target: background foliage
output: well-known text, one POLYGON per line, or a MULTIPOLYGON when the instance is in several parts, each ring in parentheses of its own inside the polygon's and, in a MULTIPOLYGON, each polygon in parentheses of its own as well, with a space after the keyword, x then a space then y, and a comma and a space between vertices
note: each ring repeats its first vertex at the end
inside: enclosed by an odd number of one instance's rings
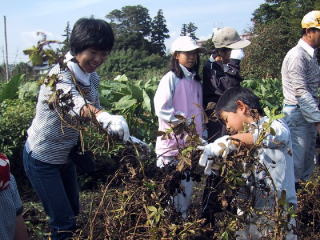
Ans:
POLYGON ((245 48, 246 57, 242 63, 242 73, 247 78, 255 78, 259 79, 264 78, 280 78, 281 70, 281 64, 284 57, 288 50, 294 46, 299 40, 301 32, 301 20, 306 13, 312 10, 320 9, 320 2, 316 0, 266 0, 259 8, 254 11, 252 20, 254 24, 251 30, 249 30, 252 37, 251 41, 251 45, 245 48))

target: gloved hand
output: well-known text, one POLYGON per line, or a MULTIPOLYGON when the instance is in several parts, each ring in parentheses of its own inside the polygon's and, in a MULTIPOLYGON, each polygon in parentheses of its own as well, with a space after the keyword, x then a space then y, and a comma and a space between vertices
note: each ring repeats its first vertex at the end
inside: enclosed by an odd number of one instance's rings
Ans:
POLYGON ((107 130, 110 135, 112 135, 117 136, 125 142, 127 142, 129 138, 130 135, 128 126, 126 121, 122 116, 118 115, 112 115, 104 111, 100 111, 96 116, 97 121, 101 124, 103 128, 107 130))
POLYGON ((203 152, 199 160, 199 165, 205 167, 204 173, 207 175, 211 175, 211 167, 213 163, 213 161, 207 159, 209 158, 223 156, 221 157, 226 157, 230 152, 236 150, 236 147, 232 142, 229 135, 227 135, 217 139, 212 143, 209 144, 205 146, 198 146, 197 149, 203 150, 203 152))
POLYGON ((129 137, 128 141, 132 143, 133 144, 137 144, 141 146, 141 147, 145 149, 149 152, 152 150, 150 148, 148 144, 143 141, 133 136, 129 136, 129 137))
POLYGON ((234 49, 231 51, 230 58, 233 59, 241 60, 243 59, 245 55, 242 49, 234 49))

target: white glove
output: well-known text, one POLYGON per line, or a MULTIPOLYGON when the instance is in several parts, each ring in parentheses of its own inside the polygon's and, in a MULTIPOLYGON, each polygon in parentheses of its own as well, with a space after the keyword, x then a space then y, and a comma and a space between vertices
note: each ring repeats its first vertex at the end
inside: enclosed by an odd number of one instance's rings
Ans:
POLYGON ((128 141, 132 143, 133 144, 137 144, 144 148, 145 149, 149 152, 152 150, 150 148, 148 144, 143 141, 133 136, 129 136, 129 137, 128 141))
POLYGON ((226 135, 215 140, 214 142, 209 144, 205 146, 198 146, 197 149, 203 150, 203 152, 199 160, 199 165, 205 167, 204 173, 207 175, 211 175, 211 167, 213 163, 213 161, 207 159, 209 158, 223 156, 221 157, 226 157, 230 152, 236 150, 236 147, 232 142, 229 135, 226 135))
POLYGON ((130 135, 128 126, 126 121, 122 116, 118 115, 112 115, 104 111, 100 112, 96 115, 97 122, 98 121, 102 126, 102 128, 106 129, 110 135, 115 135, 117 136, 125 142, 127 142, 129 138, 130 135))
POLYGON ((245 55, 242 49, 234 49, 231 51, 230 58, 233 59, 242 60, 245 55))

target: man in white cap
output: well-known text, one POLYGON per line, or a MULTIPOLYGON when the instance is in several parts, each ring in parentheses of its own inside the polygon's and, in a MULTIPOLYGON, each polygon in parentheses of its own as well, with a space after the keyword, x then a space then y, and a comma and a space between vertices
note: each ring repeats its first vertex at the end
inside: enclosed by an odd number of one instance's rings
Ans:
POLYGON ((309 178, 313 171, 315 163, 315 147, 317 130, 320 131, 320 116, 318 92, 320 81, 320 72, 316 54, 317 50, 320 46, 320 11, 311 11, 304 16, 301 23, 302 29, 302 36, 297 45, 288 52, 283 61, 281 70, 284 100, 284 104, 283 111, 286 115, 286 119, 291 132, 293 144, 293 155, 296 187, 298 187, 300 181, 304 181, 309 178))
MULTIPOLYGON (((223 27, 215 31, 212 40, 215 47, 212 54, 203 69, 203 103, 205 108, 210 101, 216 103, 220 97, 228 88, 240 86, 242 79, 240 75, 240 62, 244 55, 242 49, 250 44, 250 41, 241 39, 239 35, 235 29, 230 27, 223 27)), ((209 121, 207 125, 209 143, 212 142, 216 139, 224 135, 223 132, 223 125, 218 122, 209 121)), ((208 111, 207 114, 210 115, 212 111, 208 111)))
MULTIPOLYGON (((205 110, 209 102, 217 103, 220 97, 228 88, 240 86, 242 79, 240 75, 240 62, 244 56, 242 49, 250 44, 250 41, 241 39, 238 33, 234 28, 228 27, 223 27, 215 31, 212 40, 215 47, 209 59, 205 65, 203 71, 203 103, 205 110)), ((220 180, 218 176, 211 174, 207 179, 203 195, 202 212, 202 216, 207 219, 208 222, 214 223, 214 213, 221 211, 222 206, 219 205, 219 196, 211 190, 220 180)), ((217 121, 210 121, 207 123, 208 141, 212 142, 216 139, 226 134, 224 125, 217 121)), ((209 117, 212 114, 213 110, 207 110, 206 112, 209 117)))

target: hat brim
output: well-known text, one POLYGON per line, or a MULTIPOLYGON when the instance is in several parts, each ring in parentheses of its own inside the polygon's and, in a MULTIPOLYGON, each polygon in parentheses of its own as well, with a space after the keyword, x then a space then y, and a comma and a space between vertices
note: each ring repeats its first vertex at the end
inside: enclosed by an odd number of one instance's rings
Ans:
POLYGON ((178 49, 171 49, 170 51, 172 54, 177 51, 182 52, 187 52, 197 50, 200 52, 205 52, 205 48, 203 47, 197 46, 193 46, 191 47, 184 48, 178 49))
POLYGON ((319 26, 305 25, 301 27, 304 29, 313 28, 315 28, 320 29, 320 26, 319 26))
POLYGON ((241 49, 246 47, 252 43, 248 40, 244 40, 246 39, 242 40, 241 40, 226 46, 227 48, 236 49, 241 49))

